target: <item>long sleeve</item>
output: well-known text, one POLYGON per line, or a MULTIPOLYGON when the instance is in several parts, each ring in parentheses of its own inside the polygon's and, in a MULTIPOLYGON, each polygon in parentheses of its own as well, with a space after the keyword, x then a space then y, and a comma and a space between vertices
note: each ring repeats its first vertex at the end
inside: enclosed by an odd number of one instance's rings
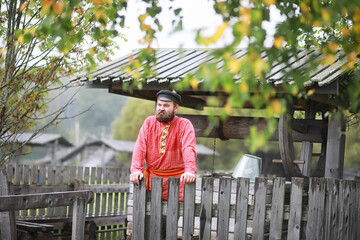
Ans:
POLYGON ((145 120, 139 132, 138 137, 135 144, 132 156, 131 170, 130 168, 131 173, 136 172, 143 172, 143 167, 147 149, 146 144, 146 135, 147 131, 146 120, 145 120))
POLYGON ((185 172, 189 172, 193 174, 196 174, 196 156, 197 158, 196 149, 196 141, 194 128, 190 121, 185 120, 187 121, 184 128, 183 129, 184 132, 181 140, 182 142, 182 152, 185 169, 185 172))

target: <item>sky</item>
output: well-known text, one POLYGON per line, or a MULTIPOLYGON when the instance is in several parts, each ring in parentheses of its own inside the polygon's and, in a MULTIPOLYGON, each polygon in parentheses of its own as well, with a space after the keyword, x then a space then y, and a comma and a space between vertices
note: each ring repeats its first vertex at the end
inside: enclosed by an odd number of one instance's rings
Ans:
MULTIPOLYGON (((169 1, 160 1, 160 5, 162 6, 162 11, 160 15, 160 21, 163 26, 163 31, 157 33, 157 37, 152 46, 154 48, 176 48, 181 47, 186 48, 223 47, 227 42, 231 41, 231 32, 228 32, 220 41, 213 45, 207 46, 200 46, 195 42, 196 32, 200 28, 203 34, 210 36, 216 31, 217 26, 222 25, 222 18, 216 14, 212 6, 213 0, 175 0, 170 4, 176 8, 180 7, 183 9, 181 13, 183 17, 183 30, 177 33, 171 35, 172 25, 171 27, 172 14, 169 10, 169 1)), ((112 57, 114 59, 125 55, 138 48, 143 48, 147 46, 139 44, 139 40, 143 34, 139 28, 138 15, 145 13, 145 6, 142 0, 133 0, 128 2, 128 6, 125 17, 125 29, 121 32, 123 32, 127 41, 120 41, 120 50, 116 51, 116 55, 112 57)), ((270 9, 270 22, 263 22, 263 28, 266 29, 267 33, 266 45, 271 46, 275 30, 275 26, 279 21, 284 21, 284 17, 281 17, 280 13, 275 7, 271 6, 270 9)), ((245 40, 239 47, 243 47, 247 45, 245 40)))
MULTIPOLYGON (((171 34, 171 25, 172 13, 168 11, 169 5, 163 3, 161 5, 163 10, 159 17, 163 27, 163 31, 157 34, 157 38, 151 47, 158 48, 179 48, 177 47, 191 48, 201 47, 195 43, 196 29, 202 29, 210 34, 210 33, 215 31, 216 27, 222 23, 221 18, 215 14, 210 2, 207 0, 175 0, 172 4, 176 7, 182 7, 183 23, 183 29, 180 33, 171 34)), ((128 41, 126 42, 120 41, 120 51, 117 52, 122 56, 137 48, 145 47, 145 45, 140 45, 138 41, 143 35, 139 28, 139 22, 137 18, 141 14, 145 13, 144 3, 143 5, 141 1, 136 0, 132 1, 129 1, 125 19, 125 25, 126 27, 123 32, 128 41)), ((218 44, 212 47, 220 47, 225 43, 219 42, 218 44)))

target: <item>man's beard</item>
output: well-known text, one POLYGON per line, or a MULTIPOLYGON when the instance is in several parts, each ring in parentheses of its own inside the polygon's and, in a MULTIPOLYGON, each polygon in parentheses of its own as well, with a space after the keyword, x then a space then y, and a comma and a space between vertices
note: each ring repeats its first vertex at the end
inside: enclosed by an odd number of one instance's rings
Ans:
POLYGON ((171 121, 171 119, 172 121, 175 115, 175 112, 173 111, 169 113, 167 113, 164 111, 160 112, 157 112, 156 114, 156 118, 159 122, 166 123, 171 121))

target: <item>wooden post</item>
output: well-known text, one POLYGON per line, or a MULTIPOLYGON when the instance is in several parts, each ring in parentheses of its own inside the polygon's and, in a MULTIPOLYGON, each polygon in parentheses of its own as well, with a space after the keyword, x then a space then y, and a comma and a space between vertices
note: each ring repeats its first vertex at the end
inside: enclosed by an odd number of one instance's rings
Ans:
POLYGON ((288 228, 287 239, 293 239, 295 240, 300 239, 301 228, 302 208, 303 193, 304 179, 302 178, 292 178, 291 190, 290 205, 290 211, 288 224, 288 228))
MULTIPOLYGON (((5 239, 14 240, 17 238, 16 237, 15 216, 14 211, 9 211, 5 212, 0 212, 0 239, 5 239)), ((5 168, 2 166, 0 166, 0 196, 10 195, 10 185, 7 178, 7 174, 5 168)))
POLYGON ((228 178, 220 178, 219 187, 219 194, 218 209, 217 230, 217 239, 227 239, 229 238, 228 233, 229 235, 229 220, 230 212, 231 190, 231 185, 232 179, 228 178))
POLYGON ((346 126, 344 116, 339 113, 333 113, 329 119, 328 128, 327 145, 326 152, 325 175, 326 178, 334 178, 341 179, 343 176, 344 157, 345 147, 345 134, 344 134, 346 126))
POLYGON ((184 197, 184 201, 183 226, 183 230, 182 239, 187 240, 191 240, 194 232, 194 228, 195 210, 195 204, 196 188, 196 184, 195 182, 190 184, 185 184, 184 197))
POLYGON ((253 226, 252 239, 257 240, 264 239, 265 222, 266 206, 266 196, 267 182, 267 178, 256 178, 255 181, 255 194, 254 213, 253 226))
MULTIPOLYGON (((311 142, 307 141, 303 141, 300 155, 300 161, 304 161, 304 163, 302 166, 301 170, 302 174, 306 176, 310 176, 311 172, 311 163, 312 157, 313 145, 311 142)), ((315 119, 316 114, 315 105, 311 100, 310 102, 308 102, 306 106, 305 117, 307 119, 315 119)))
POLYGON ((247 219, 248 205, 249 195, 249 182, 250 184, 249 178, 238 178, 237 180, 236 197, 236 213, 235 217, 234 236, 234 240, 244 240, 246 239, 247 219))
POLYGON ((281 239, 282 237, 283 216, 284 208, 285 186, 285 178, 275 178, 274 181, 273 186, 272 203, 270 221, 270 239, 272 240, 281 239))
POLYGON ((211 232, 212 210, 213 194, 214 182, 214 178, 205 177, 203 178, 202 179, 201 196, 200 215, 200 239, 203 240, 210 240, 211 238, 211 232))
POLYGON ((138 185, 134 184, 133 205, 133 224, 132 239, 135 240, 144 240, 145 238, 145 224, 146 202, 146 180, 147 179, 143 178, 138 185))
POLYGON ((150 226, 150 239, 156 240, 160 240, 161 238, 162 226, 162 218, 161 214, 162 202, 162 192, 163 178, 159 177, 154 177, 152 178, 151 205, 150 226))
POLYGON ((85 199, 81 198, 76 198, 73 207, 73 211, 72 230, 72 240, 83 240, 84 238, 85 225, 86 205, 87 203, 85 199))
POLYGON ((179 187, 180 179, 177 177, 169 177, 168 180, 168 190, 169 188, 168 195, 167 215, 166 226, 166 238, 167 240, 172 239, 177 239, 178 223, 178 209, 179 195, 179 187))

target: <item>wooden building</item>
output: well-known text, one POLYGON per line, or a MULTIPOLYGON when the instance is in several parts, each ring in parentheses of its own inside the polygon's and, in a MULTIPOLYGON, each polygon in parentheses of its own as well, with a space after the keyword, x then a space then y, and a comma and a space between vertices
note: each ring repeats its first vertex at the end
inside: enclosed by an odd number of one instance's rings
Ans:
MULTIPOLYGON (((289 177, 323 176, 333 178, 342 178, 343 172, 346 122, 344 118, 327 118, 326 113, 337 111, 339 105, 345 109, 348 105, 329 97, 341 94, 340 82, 347 73, 343 68, 347 62, 346 55, 339 52, 334 63, 330 65, 319 65, 311 75, 311 78, 305 81, 305 89, 314 89, 314 94, 307 99, 295 99, 289 108, 289 112, 300 110, 305 112, 306 119, 294 119, 285 114, 278 119, 278 128, 270 140, 279 141, 279 146, 281 157, 277 162, 282 163, 285 171, 289 177), (293 142, 301 142, 302 146, 300 157, 295 159, 293 142), (313 153, 313 143, 321 143, 321 152, 313 153), (311 172, 311 167, 316 159, 318 167, 311 172), (317 113, 321 113, 322 119, 315 118, 317 113), (287 131, 288 126, 292 126, 292 131, 287 131)), ((225 94, 223 90, 206 91, 202 88, 194 89, 186 89, 179 91, 176 86, 187 74, 195 72, 201 64, 214 60, 210 50, 181 49, 156 49, 157 62, 155 69, 157 75, 143 80, 142 88, 138 88, 133 83, 134 79, 123 70, 129 63, 130 59, 136 59, 141 50, 136 50, 132 53, 102 66, 92 73, 90 78, 86 75, 74 79, 82 82, 89 88, 107 88, 112 93, 155 101, 157 92, 162 89, 176 90, 182 97, 182 106, 191 108, 200 109, 207 106, 206 98, 225 94)), ((282 84, 283 70, 300 69, 310 63, 310 59, 323 59, 322 52, 315 50, 300 50, 294 56, 289 59, 288 64, 277 64, 267 76, 267 80, 271 83, 278 94, 285 94, 282 84)), ((251 117, 240 117, 230 116, 226 122, 222 123, 220 127, 211 131, 206 137, 214 137, 232 139, 245 139, 249 134, 249 126, 254 125, 263 126, 264 122, 260 119, 255 120, 251 117)), ((194 125, 197 137, 204 137, 205 130, 208 126, 208 117, 201 115, 189 115, 185 117, 190 119, 194 125)), ((233 58, 241 58, 246 55, 246 51, 240 49, 234 52, 233 58)), ((220 61, 217 68, 224 66, 220 61)))

